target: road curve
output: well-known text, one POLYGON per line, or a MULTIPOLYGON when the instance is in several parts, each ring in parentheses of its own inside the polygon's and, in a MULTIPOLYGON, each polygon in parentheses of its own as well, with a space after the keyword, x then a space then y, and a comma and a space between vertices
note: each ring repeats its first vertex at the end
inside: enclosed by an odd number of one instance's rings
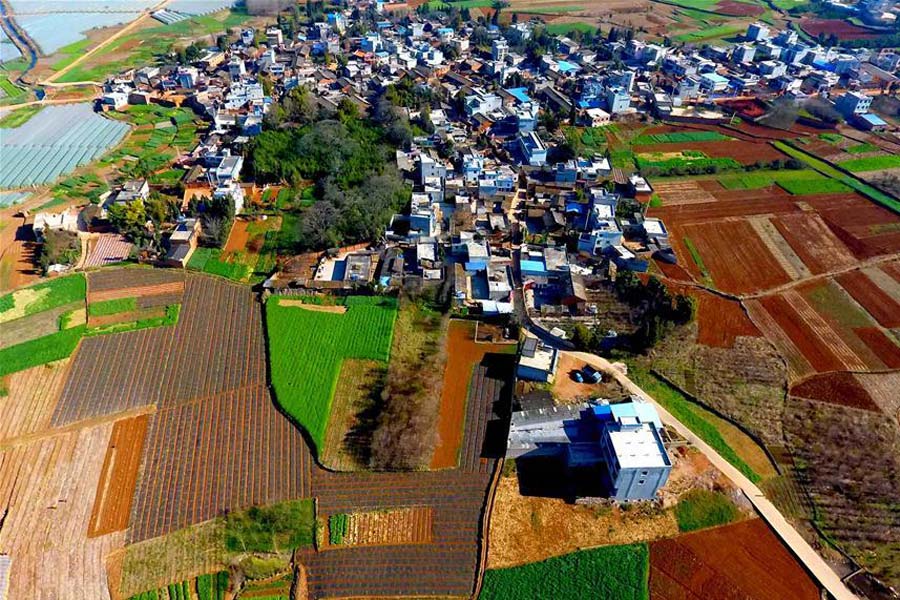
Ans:
POLYGON ((744 493, 759 513, 814 577, 836 600, 859 600, 835 572, 784 517, 755 484, 723 458, 710 446, 696 435, 619 370, 614 368, 608 360, 593 354, 581 352, 569 352, 568 354, 612 374, 621 385, 631 393, 652 402, 657 409, 663 422, 672 428, 697 448, 744 493))

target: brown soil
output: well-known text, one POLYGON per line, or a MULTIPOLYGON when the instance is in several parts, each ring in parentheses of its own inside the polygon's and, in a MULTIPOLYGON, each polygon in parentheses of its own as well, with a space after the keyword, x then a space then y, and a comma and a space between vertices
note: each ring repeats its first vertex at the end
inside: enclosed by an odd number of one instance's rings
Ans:
POLYGON ((762 6, 740 2, 733 0, 723 0, 715 5, 715 12, 719 14, 731 16, 758 16, 764 13, 766 9, 762 6))
POLYGON ((323 305, 304 303, 304 301, 281 298, 279 301, 279 306, 294 307, 316 312, 322 312, 342 314, 347 312, 347 307, 343 305, 323 305))
POLYGON ((487 569, 502 568, 539 561, 589 547, 637 542, 675 535, 679 529, 671 511, 644 507, 626 512, 614 507, 593 507, 571 504, 561 499, 529 496, 522 496, 516 476, 501 478, 498 485, 490 526, 487 569))
MULTIPOLYGON (((433 538, 434 514, 432 507, 425 506, 373 511, 359 512, 349 514, 347 532, 340 545, 330 545, 330 537, 325 538, 324 545, 318 548, 325 550, 337 550, 349 546, 411 544, 431 543, 433 538)), ((323 520, 327 520, 327 516, 323 516, 323 520)))
POLYGON ((838 283, 883 326, 889 328, 895 328, 900 327, 900 303, 879 287, 864 273, 860 271, 853 271, 837 276, 838 283))
POLYGON ((165 316, 165 307, 157 306, 125 312, 99 316, 88 316, 88 326, 92 328, 122 323, 129 323, 152 318, 156 318, 165 316))
POLYGON ((434 452, 430 467, 434 469, 454 468, 457 464, 465 417, 467 399, 474 366, 481 362, 486 354, 508 352, 511 345, 475 343, 474 338, 475 324, 471 322, 455 320, 449 324, 447 335, 447 363, 445 368, 438 425, 439 440, 434 452))
POLYGON ((227 241, 223 249, 223 253, 243 251, 246 247, 249 239, 248 227, 251 222, 244 220, 235 220, 233 224, 227 241))
POLYGON ((571 374, 584 366, 584 362, 577 359, 564 352, 559 355, 558 371, 553 385, 552 392, 556 401, 561 404, 575 403, 596 398, 615 399, 627 396, 626 390, 613 377, 605 377, 601 384, 585 383, 579 383, 573 380, 571 374))
POLYGON ((96 537, 117 531, 123 531, 128 525, 138 472, 149 421, 149 415, 142 415, 129 419, 118 421, 114 425, 104 461, 102 472, 98 483, 92 515, 88 531, 88 537, 96 537))
POLYGON ((852 373, 846 372, 833 372, 814 376, 792 387, 790 392, 792 396, 860 409, 879 412, 879 407, 872 399, 870 395, 852 373))
POLYGON ((802 567, 761 519, 751 520, 650 543, 650 597, 655 600, 679 600, 691 598, 739 598, 751 600, 769 600, 773 598, 791 598, 797 600, 817 600, 819 596, 818 587, 802 567))
POLYGON ((701 151, 711 158, 731 158, 744 165, 750 165, 760 161, 770 161, 787 158, 778 149, 766 143, 756 143, 739 140, 728 140, 726 141, 704 141, 696 142, 651 144, 634 146, 634 154, 655 153, 676 153, 685 150, 701 151))
POLYGON ((889 369, 895 369, 900 368, 900 347, 894 342, 881 330, 874 327, 868 328, 860 328, 854 329, 854 333, 861 339, 889 369))
POLYGON ((378 361, 354 359, 345 359, 342 364, 331 407, 324 444, 321 452, 320 461, 327 468, 338 471, 355 471, 364 469, 369 465, 363 464, 370 450, 371 443, 369 439, 371 426, 360 423, 360 415, 365 412, 371 403, 368 398, 373 389, 378 389, 386 366, 378 361))

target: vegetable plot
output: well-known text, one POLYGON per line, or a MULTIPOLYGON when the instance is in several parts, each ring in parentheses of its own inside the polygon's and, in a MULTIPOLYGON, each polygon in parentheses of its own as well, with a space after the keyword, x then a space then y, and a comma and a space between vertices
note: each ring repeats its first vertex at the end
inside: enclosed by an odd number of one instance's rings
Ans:
POLYGON ((347 312, 342 314, 306 310, 302 307, 281 305, 279 298, 270 299, 266 306, 268 338, 272 380, 277 401, 285 411, 309 432, 317 447, 322 447, 333 395, 342 361, 349 358, 385 361, 389 359, 394 322, 397 314, 397 302, 394 298, 357 296, 346 298, 347 312))

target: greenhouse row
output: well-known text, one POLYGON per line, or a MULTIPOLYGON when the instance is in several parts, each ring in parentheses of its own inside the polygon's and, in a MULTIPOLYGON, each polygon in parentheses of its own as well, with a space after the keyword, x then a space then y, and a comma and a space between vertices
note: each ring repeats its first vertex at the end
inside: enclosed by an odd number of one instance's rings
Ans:
POLYGON ((90 103, 47 107, 19 128, 0 130, 3 143, 0 147, 0 161, 4 166, 0 175, 0 188, 15 188, 46 184, 99 157, 121 140, 130 128, 127 124, 111 120, 94 113, 90 103))

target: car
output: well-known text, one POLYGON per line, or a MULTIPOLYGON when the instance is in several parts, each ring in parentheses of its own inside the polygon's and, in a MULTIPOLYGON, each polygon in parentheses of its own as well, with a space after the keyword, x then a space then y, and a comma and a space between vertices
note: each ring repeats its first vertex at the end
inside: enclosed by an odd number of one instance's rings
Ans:
POLYGON ((581 371, 574 371, 571 375, 572 379, 577 382, 580 383, 584 383, 584 377, 581 371))
POLYGON ((584 375, 584 379, 589 382, 596 383, 600 383, 602 380, 602 373, 596 369, 591 366, 586 364, 581 371, 584 375))

